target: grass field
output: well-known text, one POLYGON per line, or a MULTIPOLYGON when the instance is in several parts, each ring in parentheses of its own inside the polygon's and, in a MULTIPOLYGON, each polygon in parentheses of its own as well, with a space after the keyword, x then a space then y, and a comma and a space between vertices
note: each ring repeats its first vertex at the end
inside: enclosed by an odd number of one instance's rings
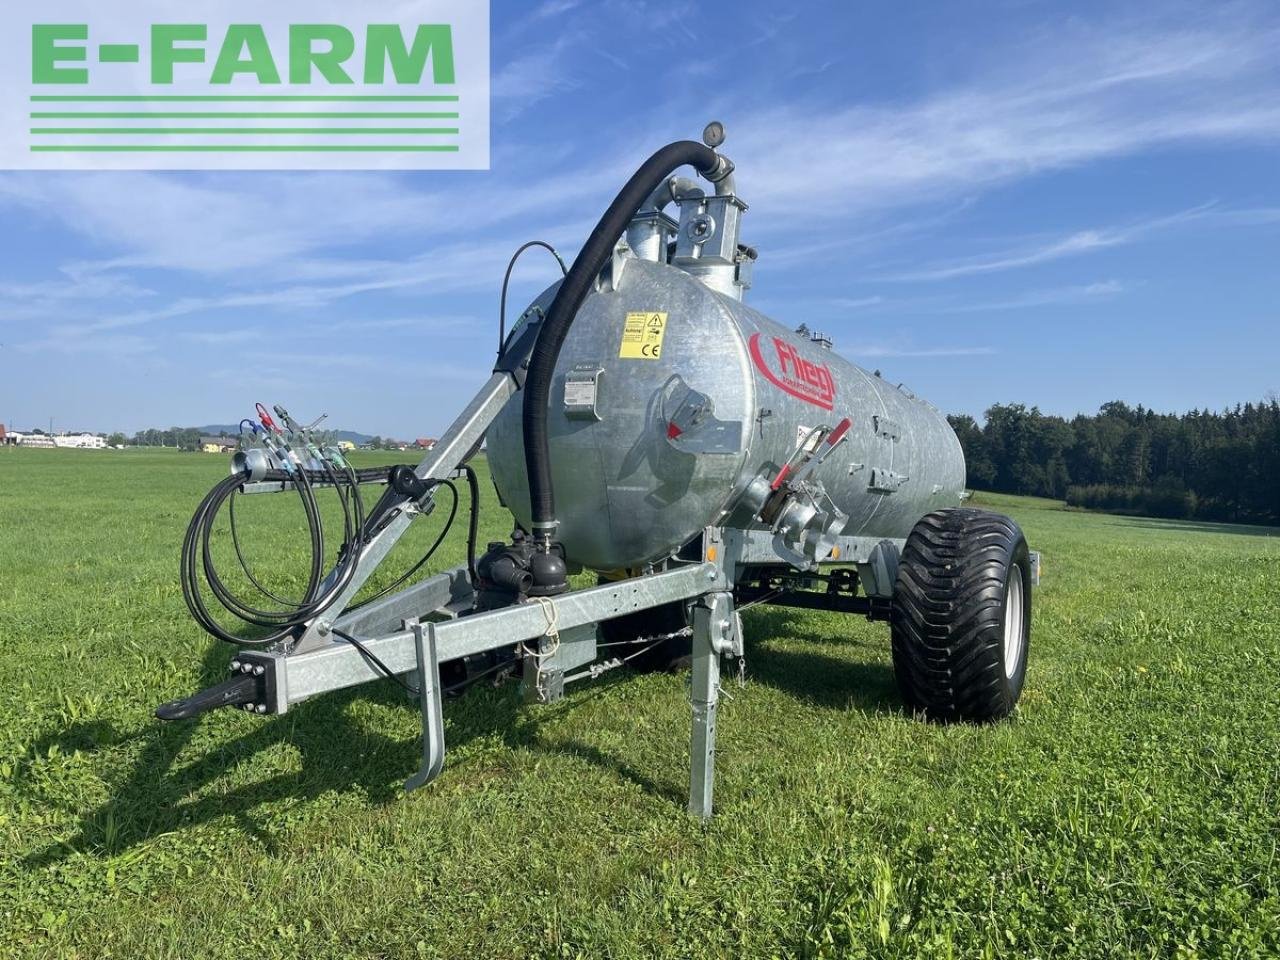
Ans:
MULTIPOLYGON (((997 727, 933 726, 904 714, 893 686, 885 625, 763 607, 746 613, 749 681, 721 704, 716 818, 705 826, 684 815, 690 718, 686 675, 612 675, 548 708, 522 707, 513 687, 475 689, 445 706, 449 758, 438 782, 410 796, 399 790, 418 760, 418 713, 390 683, 323 697, 265 721, 223 710, 193 724, 161 725, 150 717, 155 704, 222 677, 231 652, 191 625, 177 585, 178 546, 194 505, 225 470, 225 458, 188 453, 0 450, 0 954, 37 957, 650 957, 729 956, 1259 957, 1280 955, 1280 539, 1272 531, 1072 513, 1049 501, 979 496, 978 501, 1013 514, 1044 558, 1027 684, 1016 718, 997 727)), ((250 505, 269 531, 285 533, 298 518, 286 502, 250 505)), ((408 565, 437 527, 433 516, 388 566, 408 565)), ((486 483, 486 535, 503 536, 507 526, 486 483)), ((279 536, 254 553, 267 562, 288 557, 279 536)), ((460 522, 440 562, 461 557, 460 522)))

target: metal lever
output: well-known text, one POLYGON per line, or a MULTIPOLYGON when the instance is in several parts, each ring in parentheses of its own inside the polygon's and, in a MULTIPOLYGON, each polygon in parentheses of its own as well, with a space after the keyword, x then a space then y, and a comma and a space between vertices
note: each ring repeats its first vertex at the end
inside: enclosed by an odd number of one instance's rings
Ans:
MULTIPOLYGON (((851 419, 845 416, 835 428, 825 432, 824 442, 820 440, 816 454, 808 453, 805 460, 794 472, 791 477, 791 483, 798 484, 805 480, 821 466, 836 447, 845 439, 851 424, 851 419)), ((806 450, 808 446, 808 439, 801 448, 802 452, 806 450)))
POLYGON ((420 704, 423 724, 423 759, 421 769, 405 782, 405 790, 410 791, 428 784, 438 776, 443 767, 445 749, 442 707, 442 698, 434 623, 422 624, 415 619, 404 621, 405 628, 413 631, 418 672, 420 704))

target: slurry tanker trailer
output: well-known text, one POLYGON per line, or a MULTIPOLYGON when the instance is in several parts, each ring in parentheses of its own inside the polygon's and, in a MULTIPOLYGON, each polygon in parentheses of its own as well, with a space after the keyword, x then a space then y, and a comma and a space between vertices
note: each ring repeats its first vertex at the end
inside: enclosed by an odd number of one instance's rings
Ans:
POLYGON ((689 810, 710 816, 721 660, 744 657, 740 609, 757 602, 833 611, 889 621, 894 672, 906 706, 941 721, 993 721, 1011 713, 1023 688, 1038 560, 1008 517, 964 506, 965 466, 961 446, 943 415, 931 404, 834 354, 827 339, 779 324, 745 303, 758 255, 739 235, 746 204, 735 189, 733 162, 719 152, 724 128, 711 123, 702 140, 668 144, 642 163, 600 219, 564 274, 530 304, 501 342, 492 375, 418 465, 358 469, 280 406, 246 420, 231 474, 211 490, 193 517, 182 549, 181 580, 192 615, 209 633, 237 646, 228 680, 157 709, 160 718, 178 721, 221 706, 272 716, 321 693, 382 679, 397 681, 416 699, 423 717, 423 763, 406 787, 421 787, 441 773, 445 749, 442 711, 444 696, 483 677, 519 676, 523 696, 533 704, 556 701, 569 685, 624 664, 648 670, 691 659, 692 747, 689 810), (311 562, 300 598, 272 591, 246 562, 235 523, 235 502, 243 496, 275 493, 299 496, 310 529, 311 562), (434 549, 407 573, 356 604, 356 596, 408 527, 447 502, 451 523, 465 482, 470 503, 467 563, 417 578, 434 549), (484 441, 495 488, 516 522, 509 540, 477 546, 478 480, 469 463, 484 441), (331 561, 317 495, 335 492, 343 520, 342 544, 331 561), (229 578, 219 568, 215 527, 226 506, 240 569, 229 578), (587 587, 570 590, 570 574, 595 571, 587 587), (691 166, 700 180, 675 175, 691 166))

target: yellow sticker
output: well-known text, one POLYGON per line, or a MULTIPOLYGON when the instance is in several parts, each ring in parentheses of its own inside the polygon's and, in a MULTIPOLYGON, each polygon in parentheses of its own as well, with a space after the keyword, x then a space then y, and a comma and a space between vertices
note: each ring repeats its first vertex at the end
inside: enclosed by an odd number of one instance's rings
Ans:
POLYGON ((660 358, 668 315, 664 312, 630 312, 626 317, 619 353, 619 358, 655 360, 660 358))

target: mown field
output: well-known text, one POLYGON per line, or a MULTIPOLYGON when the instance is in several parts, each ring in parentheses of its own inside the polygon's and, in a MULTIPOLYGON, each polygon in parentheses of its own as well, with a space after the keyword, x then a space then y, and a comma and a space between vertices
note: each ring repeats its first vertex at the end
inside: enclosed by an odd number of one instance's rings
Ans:
MULTIPOLYGON (((155 704, 222 677, 231 652, 191 625, 178 587, 178 547, 192 508, 225 470, 225 458, 187 453, 0 450, 0 954, 35 957, 770 957, 1259 957, 1280 955, 1280 541, 1274 531, 1069 513, 1053 502, 979 496, 979 501, 1013 514, 1044 557, 1026 691, 1015 719, 992 728, 934 726, 904 714, 893 686, 885 625, 761 607, 746 613, 748 683, 728 685, 719 723, 718 816, 706 826, 685 816, 689 731, 688 676, 615 673, 547 708, 522 707, 514 687, 477 688, 446 705, 447 769, 433 786, 408 796, 399 787, 418 761, 418 713, 388 682, 313 700, 276 719, 223 711, 197 722, 162 726, 150 716, 155 704)), ((301 514, 291 502, 261 497, 244 516, 263 532, 252 554, 266 564, 295 557, 283 544, 301 514)), ((426 520, 388 566, 408 565, 438 527, 440 514, 426 520)), ((485 535, 503 536, 507 525, 486 482, 485 535)), ((461 522, 436 567, 462 557, 461 522)))

